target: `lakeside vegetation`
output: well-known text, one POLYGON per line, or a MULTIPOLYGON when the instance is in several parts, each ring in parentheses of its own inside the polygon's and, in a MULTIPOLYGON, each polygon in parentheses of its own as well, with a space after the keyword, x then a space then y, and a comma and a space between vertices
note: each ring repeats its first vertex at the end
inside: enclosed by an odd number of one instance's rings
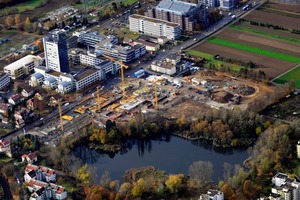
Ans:
POLYGON ((214 37, 210 38, 207 41, 214 44, 226 46, 228 47, 237 49, 265 56, 273 58, 275 58, 287 61, 296 63, 300 62, 300 58, 298 57, 292 56, 285 54, 280 53, 267 50, 259 48, 253 47, 246 45, 225 40, 214 37))

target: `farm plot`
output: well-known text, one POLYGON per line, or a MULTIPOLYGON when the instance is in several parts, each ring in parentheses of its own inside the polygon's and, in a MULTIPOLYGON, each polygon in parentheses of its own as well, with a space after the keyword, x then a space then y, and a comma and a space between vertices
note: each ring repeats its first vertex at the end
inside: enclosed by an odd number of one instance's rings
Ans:
POLYGON ((271 24, 283 27, 290 29, 299 29, 299 18, 292 17, 288 16, 284 16, 279 14, 265 12, 260 10, 254 10, 245 17, 245 19, 250 21, 254 21, 258 22, 271 24))
POLYGON ((261 56, 254 53, 251 53, 232 48, 215 44, 206 42, 205 42, 193 49, 193 50, 203 52, 214 55, 219 55, 226 58, 230 58, 243 61, 251 61, 257 65, 258 65, 260 70, 264 71, 268 76, 272 77, 276 77, 279 75, 292 68, 295 64, 286 61, 274 59, 269 57, 261 56), (276 63, 276 65, 273 64, 276 63))

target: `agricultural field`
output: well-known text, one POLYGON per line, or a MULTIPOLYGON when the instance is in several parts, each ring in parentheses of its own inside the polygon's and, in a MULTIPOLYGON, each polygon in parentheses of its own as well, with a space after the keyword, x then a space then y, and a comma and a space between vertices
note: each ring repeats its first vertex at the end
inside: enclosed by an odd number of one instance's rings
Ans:
POLYGON ((7 39, 9 40, 6 43, 0 44, 0 57, 1 57, 10 53, 17 49, 23 48, 22 47, 23 44, 28 44, 40 38, 40 36, 34 34, 23 32, 22 33, 15 30, 6 30, 2 31, 0 36, 0 40, 7 39))
MULTIPOLYGON (((270 10, 271 8, 277 10, 276 6, 275 7, 273 2, 267 13, 264 9, 251 11, 244 19, 240 20, 223 31, 192 49, 194 55, 198 52, 214 56, 219 55, 224 58, 228 58, 245 62, 250 61, 254 63, 257 69, 263 71, 271 78, 277 77, 287 71, 300 64, 300 34, 291 33, 291 29, 299 29, 299 22, 298 13, 291 10, 285 12, 291 13, 287 16, 284 11, 272 12, 270 10), (270 24, 277 26, 284 27, 286 30, 275 29, 264 25, 259 24, 270 24), (258 25, 252 25, 249 21, 254 21, 258 23, 258 25)), ((284 82, 295 79, 292 77, 300 77, 300 69, 296 68, 291 72, 286 74, 283 81, 276 81, 279 82, 284 82)), ((296 83, 300 89, 300 84, 296 83)), ((269 4, 262 6, 265 7, 269 4)))

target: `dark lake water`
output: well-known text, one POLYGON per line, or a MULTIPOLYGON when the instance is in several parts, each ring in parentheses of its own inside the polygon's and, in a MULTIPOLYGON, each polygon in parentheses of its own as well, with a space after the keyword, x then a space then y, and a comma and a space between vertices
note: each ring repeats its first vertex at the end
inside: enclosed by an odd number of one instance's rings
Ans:
POLYGON ((96 170, 98 179, 100 178, 104 171, 109 171, 111 175, 112 180, 122 180, 122 177, 127 169, 148 166, 153 166, 170 174, 175 174, 179 173, 188 174, 188 168, 193 162, 201 160, 206 161, 210 161, 214 167, 214 174, 213 179, 216 183, 223 178, 223 164, 226 162, 233 164, 238 164, 242 165, 243 161, 248 157, 247 149, 232 149, 226 150, 213 148, 211 144, 206 144, 199 141, 190 141, 175 136, 171 136, 167 138, 164 137, 159 140, 153 140, 141 142, 139 141, 134 141, 128 142, 126 150, 123 150, 116 154, 110 154, 100 153, 94 150, 91 150, 84 146, 80 146, 75 149, 75 155, 83 160, 83 162, 88 164, 90 168, 96 170))

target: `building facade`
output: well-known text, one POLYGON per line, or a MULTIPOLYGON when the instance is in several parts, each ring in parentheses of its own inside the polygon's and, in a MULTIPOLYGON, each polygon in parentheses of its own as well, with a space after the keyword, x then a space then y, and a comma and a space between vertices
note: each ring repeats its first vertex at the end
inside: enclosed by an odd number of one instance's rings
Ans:
POLYGON ((152 18, 155 18, 179 24, 182 30, 192 31, 196 30, 196 24, 199 22, 205 22, 207 17, 206 14, 205 10, 206 8, 201 4, 197 4, 186 2, 175 0, 162 0, 157 6, 156 8, 150 9, 145 12, 145 16, 152 18))
POLYGON ((280 195, 283 200, 296 200, 300 199, 300 181, 299 183, 296 179, 290 178, 285 174, 281 173, 277 173, 272 179, 272 182, 274 186, 272 187, 271 191, 273 194, 280 195))
POLYGON ((61 31, 53 31, 43 38, 44 49, 45 55, 46 68, 54 70, 54 71, 68 73, 70 72, 68 60, 67 41, 65 32, 61 31))
POLYGON ((129 16, 129 23, 130 31, 134 32, 138 32, 147 35, 151 36, 158 37, 164 36, 171 40, 179 39, 181 35, 181 31, 180 26, 178 23, 174 23, 158 19, 147 17, 140 15, 134 14, 129 16))
POLYGON ((82 44, 87 46, 94 47, 100 42, 107 39, 112 43, 114 44, 118 44, 118 38, 112 35, 107 36, 105 35, 100 34, 97 32, 86 31, 84 32, 76 32, 72 35, 74 36, 78 36, 78 42, 82 44))
POLYGON ((6 87, 10 85, 11 80, 8 74, 1 72, 0 73, 0 90, 2 90, 6 88, 6 87))
POLYGON ((224 9, 225 10, 232 10, 234 8, 235 4, 235 0, 220 0, 220 8, 224 9))
POLYGON ((107 55, 114 58, 124 62, 127 63, 128 63, 143 56, 145 53, 146 55, 146 48, 144 45, 140 45, 130 46, 129 45, 125 46, 115 45, 109 42, 101 42, 96 46, 96 50, 100 50, 104 55, 107 55))
POLYGON ((23 76, 23 75, 27 75, 33 72, 35 67, 39 66, 41 64, 42 60, 39 56, 29 55, 26 56, 4 67, 4 72, 8 74, 12 79, 17 79, 23 76))

